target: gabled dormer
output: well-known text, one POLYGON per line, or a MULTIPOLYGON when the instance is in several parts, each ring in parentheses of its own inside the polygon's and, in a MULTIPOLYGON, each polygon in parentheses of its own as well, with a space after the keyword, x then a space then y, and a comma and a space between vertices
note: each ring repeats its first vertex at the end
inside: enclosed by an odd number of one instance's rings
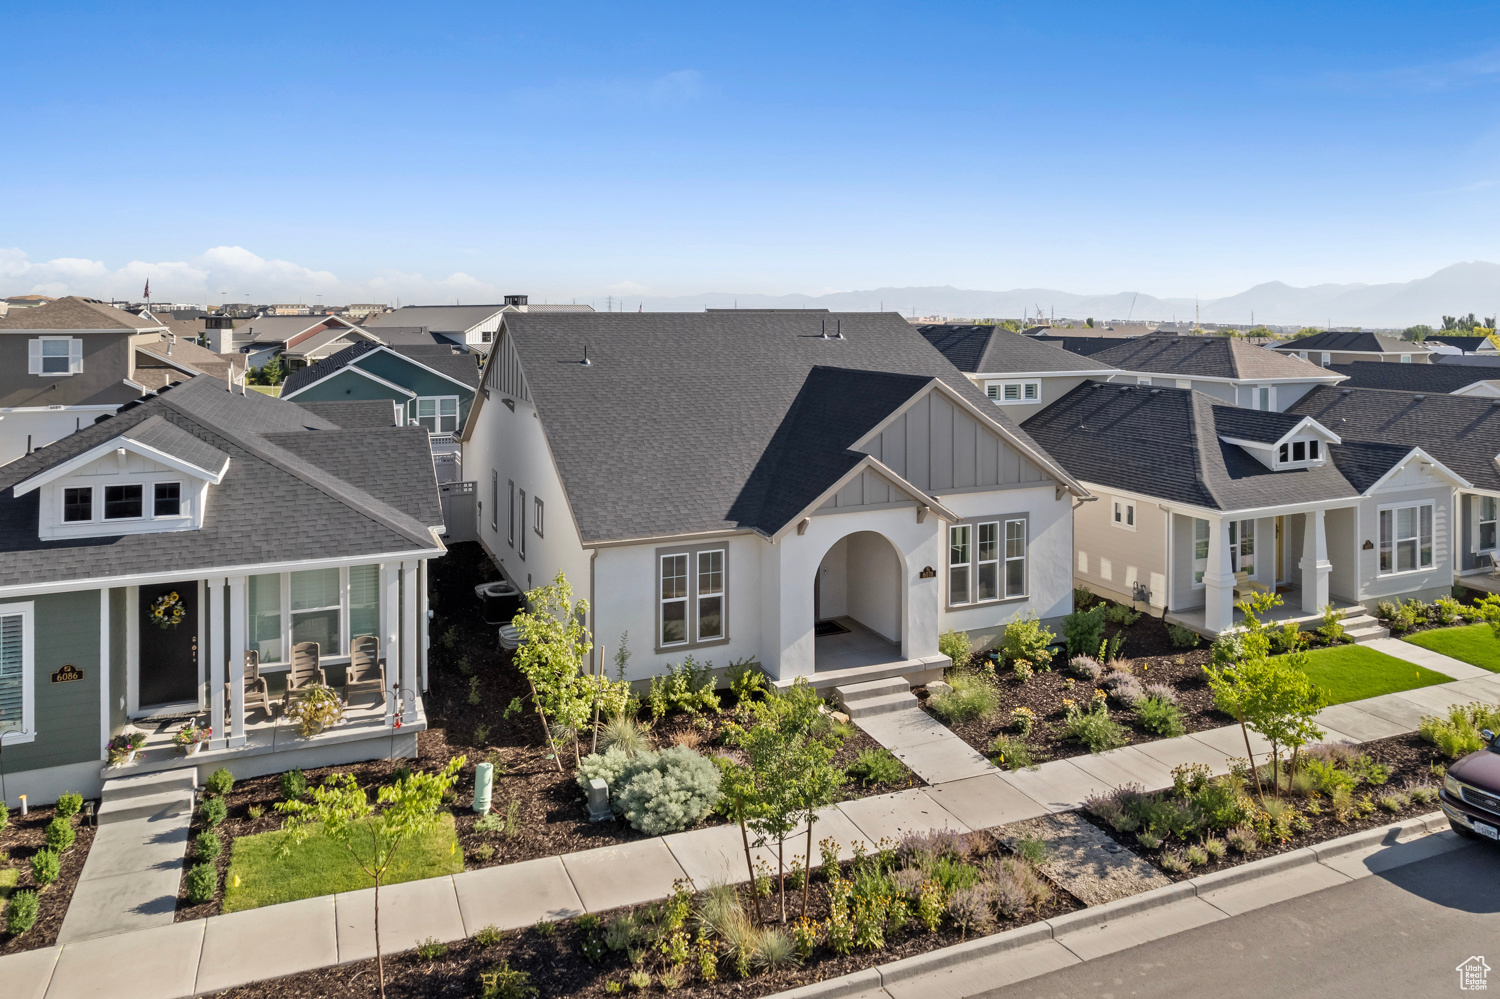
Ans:
POLYGON ((1291 417, 1280 414, 1261 414, 1252 418, 1236 419, 1240 414, 1219 414, 1220 441, 1237 446, 1272 470, 1296 470, 1322 466, 1329 461, 1328 446, 1341 443, 1340 437, 1309 417, 1291 417))
POLYGON ((159 416, 152 416, 109 440, 18 483, 13 491, 17 497, 36 491, 39 496, 38 532, 41 539, 109 537, 118 535, 193 530, 202 526, 211 487, 221 483, 231 460, 227 454, 159 416))

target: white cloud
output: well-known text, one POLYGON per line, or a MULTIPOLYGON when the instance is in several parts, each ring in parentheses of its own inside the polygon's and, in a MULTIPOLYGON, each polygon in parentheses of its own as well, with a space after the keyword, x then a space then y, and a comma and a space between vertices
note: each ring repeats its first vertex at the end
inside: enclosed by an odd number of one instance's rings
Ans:
POLYGON ((419 301, 437 302, 499 300, 499 287, 459 271, 441 279, 392 270, 380 271, 366 280, 346 279, 326 270, 315 270, 290 261, 264 258, 240 246, 217 246, 188 261, 130 262, 113 269, 102 261, 74 258, 33 261, 21 249, 0 249, 0 280, 3 294, 81 295, 91 297, 139 300, 149 277, 154 300, 203 304, 227 301, 324 303, 419 301))

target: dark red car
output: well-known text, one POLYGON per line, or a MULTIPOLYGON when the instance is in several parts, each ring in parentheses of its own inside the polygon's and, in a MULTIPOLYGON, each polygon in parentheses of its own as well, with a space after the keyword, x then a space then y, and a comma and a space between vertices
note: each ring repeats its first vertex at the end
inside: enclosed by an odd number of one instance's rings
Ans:
POLYGON ((1463 757, 1448 768, 1440 795, 1440 803, 1454 831, 1465 837, 1481 837, 1494 841, 1500 840, 1500 742, 1490 730, 1483 730, 1482 734, 1488 744, 1487 748, 1463 757))

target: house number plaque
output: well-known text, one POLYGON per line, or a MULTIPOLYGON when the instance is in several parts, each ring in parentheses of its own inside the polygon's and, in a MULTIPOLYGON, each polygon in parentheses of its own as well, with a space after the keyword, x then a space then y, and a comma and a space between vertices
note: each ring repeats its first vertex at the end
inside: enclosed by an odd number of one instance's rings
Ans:
POLYGON ((936 572, 934 568, 930 566, 925 566, 919 573, 919 579, 931 579, 936 577, 936 572))
POLYGON ((50 674, 52 684, 82 680, 84 676, 83 671, 74 665, 68 664, 62 666, 60 669, 50 674))

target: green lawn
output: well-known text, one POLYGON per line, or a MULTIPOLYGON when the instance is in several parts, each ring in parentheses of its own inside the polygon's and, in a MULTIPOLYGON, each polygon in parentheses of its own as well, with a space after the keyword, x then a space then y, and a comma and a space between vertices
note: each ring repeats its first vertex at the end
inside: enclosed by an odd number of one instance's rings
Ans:
POLYGON ((7 900, 18 881, 20 873, 19 868, 0 869, 0 901, 7 900))
MULTIPOLYGON (((284 858, 276 854, 289 833, 275 831, 234 839, 224 893, 223 911, 230 912, 334 893, 364 889, 374 886, 340 843, 315 834, 284 858)), ((464 854, 458 849, 452 815, 443 815, 441 824, 420 840, 408 841, 383 883, 389 884, 462 872, 464 854)))
POLYGON ((1493 672, 1500 672, 1500 644, 1488 623, 1442 628, 1422 632, 1404 639, 1410 643, 1493 672))
POLYGON ((1450 677, 1361 645, 1343 645, 1313 650, 1308 653, 1306 671, 1313 681, 1327 692, 1330 704, 1347 702, 1449 681, 1450 677))

